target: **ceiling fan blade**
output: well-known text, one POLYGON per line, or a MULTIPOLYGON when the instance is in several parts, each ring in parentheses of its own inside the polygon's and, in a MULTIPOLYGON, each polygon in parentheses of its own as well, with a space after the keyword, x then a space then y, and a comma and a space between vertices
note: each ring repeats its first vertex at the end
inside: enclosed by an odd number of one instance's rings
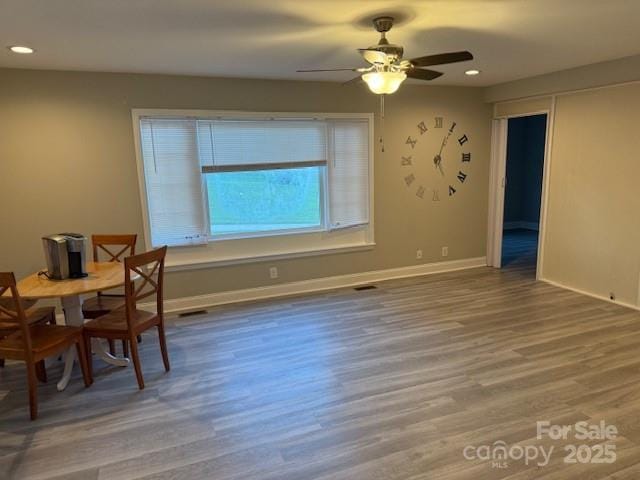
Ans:
POLYGON ((361 75, 360 75, 353 78, 352 79, 342 83, 342 85, 348 85, 360 82, 362 79, 361 75))
POLYGON ((437 71, 417 68, 413 68, 406 71, 407 77, 416 79, 425 80, 430 81, 428 80, 433 80, 443 75, 443 73, 437 71))
POLYGON ((318 72, 323 72, 344 71, 358 71, 358 69, 356 68, 341 68, 337 69, 315 69, 301 70, 297 70, 295 71, 299 73, 318 72))
POLYGON ((389 65, 389 60, 387 54, 381 51, 368 49, 358 49, 359 53, 362 55, 365 60, 371 64, 389 65))
POLYGON ((436 65, 440 65, 459 62, 471 60, 475 57, 470 52, 466 51, 461 51, 457 52, 453 52, 426 56, 411 59, 410 62, 413 66, 422 67, 436 65))

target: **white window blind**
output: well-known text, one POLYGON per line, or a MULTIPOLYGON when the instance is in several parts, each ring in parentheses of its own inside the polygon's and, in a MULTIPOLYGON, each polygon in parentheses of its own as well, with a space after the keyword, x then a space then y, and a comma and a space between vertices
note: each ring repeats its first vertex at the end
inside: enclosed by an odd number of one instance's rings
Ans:
POLYGON ((330 156, 328 172, 329 195, 328 204, 329 208, 328 217, 329 228, 333 230, 369 223, 369 123, 365 120, 330 120, 329 125, 329 134, 330 156))
POLYGON ((206 218, 197 139, 197 121, 189 119, 169 119, 141 118, 140 123, 140 136, 149 215, 151 242, 153 246, 170 245, 170 246, 207 243, 208 238, 208 223, 206 218))
POLYGON ((327 127, 325 121, 275 119, 253 120, 222 120, 198 120, 198 129, 201 160, 204 172, 245 171, 255 169, 295 168, 327 165, 327 127))
MULTIPOLYGON (((212 239, 211 225, 226 225, 233 221, 253 225, 252 211, 237 191, 256 181, 272 181, 272 177, 254 176, 224 176, 225 172, 243 172, 310 167, 318 167, 316 177, 320 184, 315 190, 316 200, 298 195, 300 205, 288 204, 282 206, 282 213, 289 214, 296 208, 306 208, 307 202, 318 204, 321 229, 334 230, 369 224, 370 218, 370 127, 368 118, 255 118, 187 117, 146 115, 139 118, 141 156, 148 211, 149 237, 152 246, 179 246, 204 244, 212 239), (215 181, 232 190, 221 199, 215 181)), ((281 213, 272 205, 282 191, 266 189, 256 201, 272 207, 269 213, 276 217, 281 213)), ((286 183, 288 190, 297 183, 286 183)))

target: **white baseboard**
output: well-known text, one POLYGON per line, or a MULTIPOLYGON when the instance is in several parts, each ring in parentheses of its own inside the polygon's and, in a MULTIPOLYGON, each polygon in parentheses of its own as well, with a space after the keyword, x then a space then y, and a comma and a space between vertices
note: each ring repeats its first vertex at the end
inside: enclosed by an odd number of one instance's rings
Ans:
POLYGON ((535 222, 517 221, 510 222, 504 222, 503 228, 504 230, 523 229, 537 231, 539 230, 539 224, 535 222))
POLYGON ((576 288, 568 286, 564 284, 547 279, 541 278, 540 280, 544 282, 563 289, 572 291, 579 294, 587 296, 610 303, 631 309, 635 310, 640 311, 640 306, 631 304, 624 302, 616 300, 612 300, 606 296, 601 295, 586 291, 576 288))
MULTIPOLYGON (((201 310, 218 305, 295 295, 354 286, 387 280, 433 274, 486 266, 486 256, 466 259, 441 262, 389 269, 313 279, 268 286, 230 291, 165 300, 164 304, 166 313, 173 314, 201 310)), ((140 304, 141 308, 152 310, 156 307, 152 304, 140 304)))

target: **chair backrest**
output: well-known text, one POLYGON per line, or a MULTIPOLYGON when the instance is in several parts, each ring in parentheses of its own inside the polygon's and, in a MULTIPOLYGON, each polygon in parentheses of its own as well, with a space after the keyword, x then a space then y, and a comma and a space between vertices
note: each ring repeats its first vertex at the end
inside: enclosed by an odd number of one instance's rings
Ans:
POLYGON ((16 327, 20 329, 22 333, 26 355, 30 357, 32 354, 32 346, 29 326, 24 309, 22 301, 18 292, 15 277, 12 272, 0 272, 0 297, 4 295, 8 291, 12 295, 3 297, 4 301, 0 303, 0 311, 3 321, 8 321, 16 324, 16 327))
POLYGON ((106 257, 106 261, 112 261, 121 262, 123 256, 128 256, 135 255, 135 247, 137 239, 137 234, 116 234, 112 235, 92 235, 93 257, 94 262, 100 262, 100 257, 99 253, 103 253, 106 257), (114 249, 108 247, 120 247, 114 249))
POLYGON ((155 296, 158 315, 162 316, 163 312, 163 290, 164 268, 167 247, 166 246, 144 253, 132 256, 126 257, 124 261, 125 265, 125 290, 127 317, 128 326, 131 328, 131 320, 133 312, 136 310, 138 301, 151 296, 155 296), (131 279, 137 275, 139 278, 133 281, 131 279))

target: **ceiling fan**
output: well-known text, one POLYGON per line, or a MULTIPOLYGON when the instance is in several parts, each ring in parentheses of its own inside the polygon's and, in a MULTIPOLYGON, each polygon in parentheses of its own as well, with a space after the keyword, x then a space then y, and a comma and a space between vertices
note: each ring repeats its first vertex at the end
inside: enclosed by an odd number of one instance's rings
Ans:
POLYGON ((440 77, 444 73, 424 68, 430 66, 447 64, 472 60, 474 55, 467 51, 462 51, 431 55, 414 58, 410 60, 402 60, 404 50, 402 46, 389 43, 385 35, 393 26, 394 18, 389 16, 383 16, 372 19, 375 28, 381 35, 378 44, 365 49, 358 50, 362 56, 370 65, 367 67, 353 68, 296 70, 302 72, 352 71, 361 73, 356 79, 362 78, 374 94, 390 94, 395 92, 407 77, 422 80, 429 81, 440 77))

